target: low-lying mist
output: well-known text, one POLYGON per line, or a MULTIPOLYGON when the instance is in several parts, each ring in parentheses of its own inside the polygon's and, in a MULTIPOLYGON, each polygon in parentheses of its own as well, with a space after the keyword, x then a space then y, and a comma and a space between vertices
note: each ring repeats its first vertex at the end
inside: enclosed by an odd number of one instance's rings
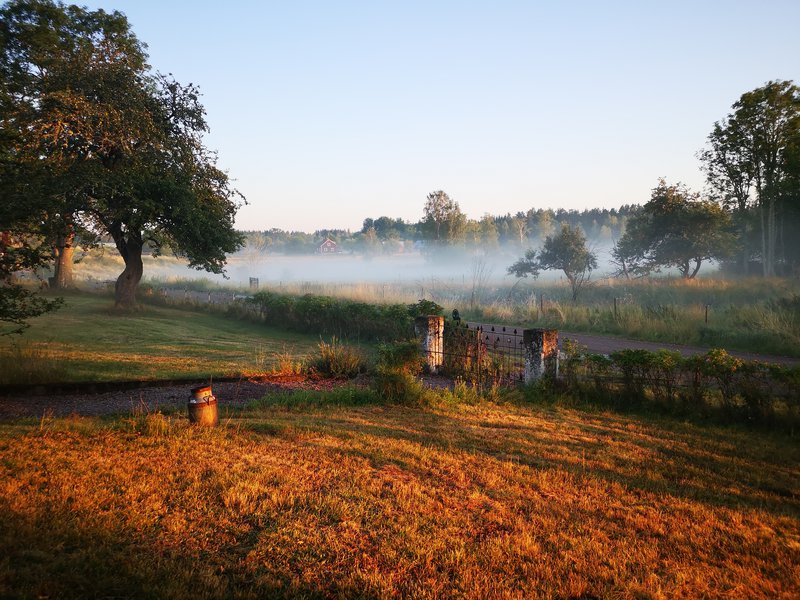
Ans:
MULTIPOLYGON (((434 254, 411 253, 369 256, 356 254, 307 255, 276 255, 245 251, 229 257, 226 272, 228 278, 187 268, 174 259, 150 259, 145 266, 145 278, 160 280, 171 279, 206 279, 220 285, 247 286, 251 278, 258 278, 261 286, 307 282, 330 283, 413 283, 432 279, 455 284, 468 285, 476 281, 484 283, 512 283, 516 279, 507 273, 507 268, 523 255, 524 251, 505 250, 491 253, 451 252, 434 254)), ((598 276, 611 272, 609 248, 595 249, 599 261, 598 276)), ((541 274, 539 279, 556 280, 563 276, 562 272, 548 271, 541 274)))

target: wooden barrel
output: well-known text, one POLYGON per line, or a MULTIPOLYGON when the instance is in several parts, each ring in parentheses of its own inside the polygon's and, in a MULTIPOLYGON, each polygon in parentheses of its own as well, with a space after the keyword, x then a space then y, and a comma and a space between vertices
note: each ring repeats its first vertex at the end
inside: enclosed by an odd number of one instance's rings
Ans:
POLYGON ((188 411, 190 423, 211 427, 218 425, 218 410, 216 398, 212 395, 211 386, 203 386, 192 389, 192 396, 188 404, 188 411))

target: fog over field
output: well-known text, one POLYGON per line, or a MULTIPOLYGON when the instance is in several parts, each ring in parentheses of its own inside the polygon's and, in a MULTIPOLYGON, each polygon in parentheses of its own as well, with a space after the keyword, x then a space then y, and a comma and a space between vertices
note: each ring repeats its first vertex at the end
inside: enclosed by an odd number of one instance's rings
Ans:
MULTIPOLYGON (((227 277, 189 268, 181 259, 170 256, 157 257, 145 256, 144 281, 167 283, 171 280, 206 280, 222 286, 246 287, 251 277, 258 278, 261 287, 275 287, 280 285, 305 283, 336 284, 381 283, 422 284, 433 281, 446 284, 471 286, 477 279, 484 284, 512 285, 517 279, 507 273, 507 268, 525 253, 518 248, 507 248, 493 253, 466 251, 435 255, 425 255, 418 252, 372 256, 357 254, 313 255, 287 255, 269 254, 245 250, 229 257, 226 269, 227 277)), ((94 251, 76 266, 76 274, 79 279, 100 280, 107 281, 116 279, 123 267, 121 259, 107 250, 100 261, 94 251)), ((599 279, 614 272, 614 267, 610 262, 610 245, 592 245, 592 250, 597 256, 599 267, 593 274, 592 279, 599 279)), ((563 278, 562 271, 542 271, 537 281, 557 281, 563 278)), ((704 276, 716 270, 716 265, 706 262, 699 273, 704 276)))
MULTIPOLYGON (((230 257, 226 269, 229 279, 227 283, 235 285, 247 285, 250 277, 257 277, 262 285, 304 282, 333 283, 381 283, 412 282, 432 279, 461 284, 470 284, 475 277, 495 283, 512 282, 516 279, 506 272, 508 267, 523 255, 523 251, 508 251, 488 254, 464 252, 445 255, 425 255, 417 253, 371 256, 353 254, 286 256, 244 252, 230 257)), ((145 278, 185 277, 192 278, 205 278, 220 283, 226 283, 223 277, 178 266, 173 262, 157 261, 152 270, 146 267, 145 278)), ((597 276, 613 271, 613 267, 609 262, 609 248, 594 250, 598 258, 597 276)), ((563 274, 559 271, 544 271, 539 278, 548 280, 559 279, 563 274)))

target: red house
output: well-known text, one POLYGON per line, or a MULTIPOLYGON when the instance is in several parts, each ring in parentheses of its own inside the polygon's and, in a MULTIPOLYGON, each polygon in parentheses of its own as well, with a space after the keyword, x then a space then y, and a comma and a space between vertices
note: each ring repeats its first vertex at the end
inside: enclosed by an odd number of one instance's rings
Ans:
POLYGON ((323 254, 329 254, 338 252, 337 243, 328 238, 323 242, 321 243, 317 250, 318 253, 323 254))

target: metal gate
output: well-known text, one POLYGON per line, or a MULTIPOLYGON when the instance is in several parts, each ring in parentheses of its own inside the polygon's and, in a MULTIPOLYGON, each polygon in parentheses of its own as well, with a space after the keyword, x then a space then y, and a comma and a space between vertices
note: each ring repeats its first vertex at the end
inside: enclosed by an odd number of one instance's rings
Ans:
POLYGON ((443 355, 442 365, 444 373, 452 377, 459 377, 470 383, 478 385, 506 385, 524 381, 525 359, 523 343, 523 329, 517 327, 466 322, 448 322, 444 324, 443 355))

